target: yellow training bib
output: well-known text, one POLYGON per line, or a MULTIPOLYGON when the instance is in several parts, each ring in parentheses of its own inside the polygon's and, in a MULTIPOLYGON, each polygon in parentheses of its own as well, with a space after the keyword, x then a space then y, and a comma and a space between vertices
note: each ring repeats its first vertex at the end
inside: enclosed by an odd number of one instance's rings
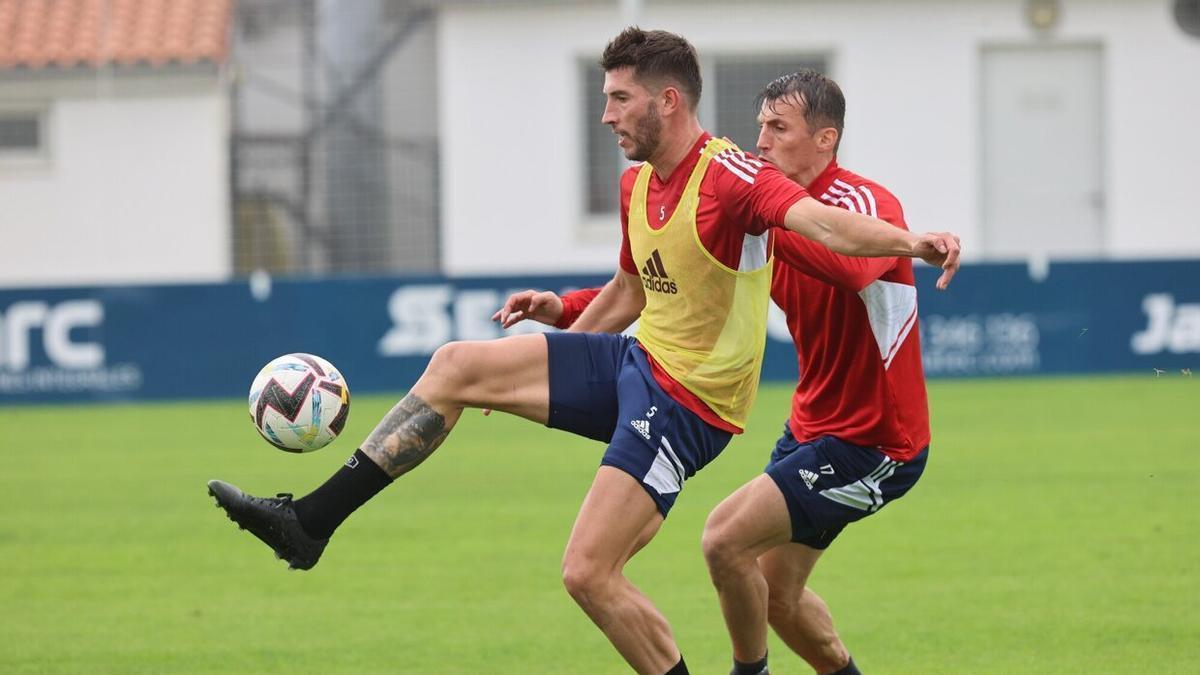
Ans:
MULTIPOLYGON (((653 167, 647 163, 641 167, 632 190, 628 216, 628 232, 633 260, 638 264, 647 302, 640 316, 637 340, 672 378, 704 402, 722 419, 742 429, 757 392, 764 347, 773 255, 763 249, 759 255, 761 266, 744 272, 720 263, 701 243, 696 224, 699 188, 714 155, 736 147, 727 140, 709 139, 670 219, 660 230, 650 228, 646 211, 648 185, 653 167)), ((747 246, 765 248, 767 236, 748 237, 747 246)))

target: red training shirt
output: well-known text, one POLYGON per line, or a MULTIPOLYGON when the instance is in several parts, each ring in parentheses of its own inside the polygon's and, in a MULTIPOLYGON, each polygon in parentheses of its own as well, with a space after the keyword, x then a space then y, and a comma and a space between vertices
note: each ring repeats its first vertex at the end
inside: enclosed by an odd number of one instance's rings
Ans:
MULTIPOLYGON (((927 397, 920 351, 916 293, 911 258, 856 258, 840 255, 789 231, 778 233, 771 297, 785 312, 798 355, 799 375, 788 426, 797 440, 803 442, 827 435, 861 446, 875 447, 897 461, 908 461, 930 443, 927 397)), ((879 218, 907 230, 900 202, 884 187, 838 166, 835 160, 808 187, 809 192, 825 203, 879 218)))

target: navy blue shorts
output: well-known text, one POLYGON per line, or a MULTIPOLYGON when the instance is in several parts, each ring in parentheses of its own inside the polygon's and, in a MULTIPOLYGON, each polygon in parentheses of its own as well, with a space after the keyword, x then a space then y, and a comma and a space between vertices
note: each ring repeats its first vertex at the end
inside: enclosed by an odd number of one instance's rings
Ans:
POLYGON ((888 503, 902 496, 917 482, 926 464, 928 446, 909 462, 895 461, 876 449, 851 444, 830 436, 823 437, 804 443, 798 443, 785 423, 784 432, 773 451, 765 471, 776 483, 785 497, 792 524, 792 541, 818 549, 826 549, 846 525, 876 512, 888 503))
POLYGON ((685 481, 714 459, 728 443, 732 434, 714 427, 669 397, 654 379, 644 351, 633 338, 621 335, 576 333, 547 333, 550 405, 548 426, 609 443, 601 464, 621 469, 639 480, 665 518, 685 481))

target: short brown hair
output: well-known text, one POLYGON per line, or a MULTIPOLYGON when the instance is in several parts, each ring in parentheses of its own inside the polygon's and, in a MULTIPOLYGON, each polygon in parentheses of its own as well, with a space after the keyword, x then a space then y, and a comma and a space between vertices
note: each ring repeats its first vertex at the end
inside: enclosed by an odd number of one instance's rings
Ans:
POLYGON ((607 44, 600 61, 601 68, 606 72, 624 67, 632 67, 636 78, 641 81, 668 81, 677 86, 688 99, 690 108, 694 110, 700 99, 702 84, 697 54, 693 46, 682 36, 660 30, 645 31, 635 26, 627 28, 607 44))
POLYGON ((788 98, 797 98, 804 106, 803 118, 812 130, 829 127, 835 128, 838 133, 838 140, 834 150, 835 154, 840 144, 844 126, 845 109, 846 105, 843 93, 835 81, 812 69, 803 69, 794 73, 782 76, 769 83, 757 97, 755 109, 760 111, 764 104, 769 108, 777 101, 788 98))

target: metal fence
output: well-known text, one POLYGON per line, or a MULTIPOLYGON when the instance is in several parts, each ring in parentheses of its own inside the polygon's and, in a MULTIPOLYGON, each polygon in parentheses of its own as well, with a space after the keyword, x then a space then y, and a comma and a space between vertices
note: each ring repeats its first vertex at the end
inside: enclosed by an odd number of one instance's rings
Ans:
POLYGON ((356 2, 245 0, 239 5, 234 41, 234 105, 232 149, 234 268, 239 275, 259 270, 282 274, 361 274, 430 272, 438 269, 436 98, 431 64, 433 57, 431 12, 401 3, 366 0, 356 2))

